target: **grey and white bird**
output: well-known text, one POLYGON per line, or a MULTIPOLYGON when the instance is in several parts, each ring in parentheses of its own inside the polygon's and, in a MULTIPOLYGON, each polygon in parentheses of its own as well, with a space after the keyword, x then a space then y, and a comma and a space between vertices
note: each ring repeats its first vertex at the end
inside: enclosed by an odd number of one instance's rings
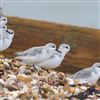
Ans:
POLYGON ((42 69, 40 68, 47 69, 51 69, 59 67, 63 60, 65 56, 70 50, 70 46, 67 44, 61 44, 59 47, 58 51, 54 51, 56 52, 47 60, 46 60, 43 62, 35 64, 34 67, 38 70, 42 69))
POLYGON ((7 24, 8 21, 6 17, 0 17, 0 27, 2 27, 7 24))
POLYGON ((79 80, 79 81, 84 83, 85 82, 92 84, 95 84, 98 80, 100 77, 100 63, 94 63, 91 67, 87 68, 84 69, 79 71, 69 77, 72 78, 74 80, 79 80))
POLYGON ((2 34, 0 34, 0 51, 2 51, 6 49, 11 45, 14 35, 14 31, 10 29, 6 29, 5 31, 5 28, 2 34))
MULTIPOLYGON (((0 27, 0 47, 1 48, 2 48, 3 42, 3 37, 5 32, 6 34, 7 26, 5 25, 2 27, 0 27)), ((1 49, 0 48, 0 51, 1 51, 1 49)))
POLYGON ((36 64, 44 61, 48 59, 52 56, 53 56, 54 53, 56 49, 56 45, 53 43, 49 43, 44 46, 33 47, 24 51, 15 53, 15 54, 18 56, 14 58, 20 60, 24 63, 30 65, 36 64))

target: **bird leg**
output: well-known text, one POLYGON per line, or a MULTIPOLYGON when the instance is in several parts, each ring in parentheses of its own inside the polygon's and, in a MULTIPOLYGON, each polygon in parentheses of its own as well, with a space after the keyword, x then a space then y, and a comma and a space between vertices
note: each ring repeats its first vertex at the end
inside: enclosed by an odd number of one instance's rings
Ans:
POLYGON ((41 67, 37 65, 33 65, 33 68, 36 70, 34 71, 40 72, 38 71, 42 71, 41 67))

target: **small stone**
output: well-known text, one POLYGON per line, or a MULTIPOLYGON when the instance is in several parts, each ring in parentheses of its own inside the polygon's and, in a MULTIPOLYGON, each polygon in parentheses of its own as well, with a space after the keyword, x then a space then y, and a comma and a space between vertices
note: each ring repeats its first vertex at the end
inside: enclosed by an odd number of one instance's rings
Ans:
POLYGON ((5 89, 6 88, 10 91, 14 91, 19 89, 18 86, 14 85, 5 85, 5 89))
POLYGON ((74 80, 72 80, 72 79, 67 77, 67 81, 69 85, 71 85, 75 84, 74 80))
POLYGON ((18 75, 17 78, 17 80, 23 82, 27 83, 32 81, 32 78, 23 76, 22 75, 18 75))
POLYGON ((74 94, 75 92, 75 88, 73 87, 68 87, 68 89, 69 93, 74 94))
POLYGON ((5 66, 5 70, 10 70, 11 68, 10 64, 7 62, 3 62, 3 63, 5 66))
POLYGON ((77 87, 75 87, 74 95, 76 95, 80 93, 82 91, 77 87))

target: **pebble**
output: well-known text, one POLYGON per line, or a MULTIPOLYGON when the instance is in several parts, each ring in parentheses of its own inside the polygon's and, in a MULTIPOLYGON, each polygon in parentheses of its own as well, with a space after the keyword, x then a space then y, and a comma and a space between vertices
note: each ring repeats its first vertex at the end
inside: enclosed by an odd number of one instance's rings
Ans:
POLYGON ((68 77, 69 74, 52 70, 49 71, 43 70, 38 73, 30 66, 28 66, 24 64, 19 61, 11 59, 5 58, 1 58, 3 59, 0 59, 0 96, 0 100, 99 100, 100 98, 100 88, 97 86, 91 86, 91 85, 87 83, 85 84, 81 84, 83 83, 78 81, 80 80, 73 80, 69 78, 68 77))

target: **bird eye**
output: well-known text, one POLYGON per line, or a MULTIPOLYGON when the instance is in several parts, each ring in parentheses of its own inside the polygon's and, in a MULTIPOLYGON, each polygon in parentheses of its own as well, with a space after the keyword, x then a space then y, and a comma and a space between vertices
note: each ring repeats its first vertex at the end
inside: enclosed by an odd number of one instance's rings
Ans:
POLYGON ((6 28, 4 25, 3 28, 6 28))
POLYGON ((52 47, 55 48, 54 44, 52 47))
POLYGON ((9 32, 7 29, 6 32, 9 32))
POLYGON ((66 48, 68 49, 67 45, 66 48))
POLYGON ((6 21, 6 19, 2 19, 5 21, 6 21))

